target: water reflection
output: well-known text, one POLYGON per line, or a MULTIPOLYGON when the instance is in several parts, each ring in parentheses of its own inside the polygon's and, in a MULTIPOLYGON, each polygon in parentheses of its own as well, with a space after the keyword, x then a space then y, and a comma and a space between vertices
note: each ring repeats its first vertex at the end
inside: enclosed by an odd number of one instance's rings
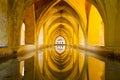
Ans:
MULTIPOLYGON (((19 61, 25 61, 26 63, 26 59, 33 57, 35 54, 35 59, 34 64, 35 70, 36 68, 35 78, 39 78, 36 80, 84 80, 85 76, 86 73, 87 75, 87 68, 89 71, 89 80, 104 80, 105 78, 105 63, 103 61, 99 60, 97 56, 93 57, 88 57, 93 55, 90 55, 90 52, 89 52, 84 49, 86 49, 85 47, 81 47, 76 45, 61 45, 66 47, 65 51, 61 54, 57 53, 55 50, 55 46, 60 46, 56 44, 54 45, 47 45, 39 46, 37 50, 35 46, 24 46, 22 47, 18 50, 16 56, 14 51, 14 55, 10 50, 9 54, 5 55, 2 59, 1 57, 0 72, 4 77, 6 75, 4 74, 3 73, 4 70, 6 74, 7 73, 7 69, 10 69, 13 73, 15 69, 11 70, 11 66, 12 66, 19 63, 19 61), (89 53, 89 56, 88 55, 89 53)), ((32 68, 33 64, 29 64, 31 65, 25 65, 25 67, 32 66, 28 68, 32 68)), ((25 69, 21 67, 21 74, 23 69, 24 70, 25 69)), ((27 74, 28 76, 28 73, 25 73, 25 75, 27 74)), ((16 66, 12 67, 14 68, 15 67, 16 69, 16 66)), ((91 52, 93 52, 92 50, 91 48, 91 52)), ((95 55, 95 53, 91 53, 93 54, 95 55)), ((3 76, 1 79, 0 80, 2 80, 3 76)), ((101 49, 102 48, 98 49, 101 50, 101 49)), ((95 50, 97 49, 93 49, 95 50)), ((93 51, 95 52, 97 51, 93 51)))
POLYGON ((73 46, 69 45, 69 46, 62 44, 64 45, 57 45, 57 44, 53 46, 48 46, 40 49, 39 52, 38 57, 39 71, 41 74, 39 75, 41 75, 43 80, 84 80, 86 72, 86 63, 87 65, 86 60, 86 51, 81 50, 78 48, 76 47, 78 46, 73 46), (56 53, 55 46, 66 46, 66 47, 65 51, 61 54, 60 55, 57 51, 56 53))

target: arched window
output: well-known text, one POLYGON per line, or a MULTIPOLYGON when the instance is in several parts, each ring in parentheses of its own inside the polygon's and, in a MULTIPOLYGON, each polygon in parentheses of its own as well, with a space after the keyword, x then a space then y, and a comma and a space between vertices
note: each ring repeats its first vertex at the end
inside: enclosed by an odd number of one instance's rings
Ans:
POLYGON ((43 45, 43 38, 44 40, 43 32, 43 28, 42 26, 39 34, 38 46, 39 45, 43 45))
POLYGON ((21 30, 21 39, 20 43, 21 45, 25 45, 25 25, 26 24, 22 23, 21 30))

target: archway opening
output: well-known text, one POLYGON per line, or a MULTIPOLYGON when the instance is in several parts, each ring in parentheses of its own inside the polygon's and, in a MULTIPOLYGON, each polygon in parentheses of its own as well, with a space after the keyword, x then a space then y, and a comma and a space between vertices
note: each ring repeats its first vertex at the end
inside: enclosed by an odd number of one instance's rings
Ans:
POLYGON ((55 48, 56 52, 60 54, 64 52, 65 50, 65 46, 66 48, 65 44, 66 44, 65 40, 62 36, 58 36, 55 41, 55 48))

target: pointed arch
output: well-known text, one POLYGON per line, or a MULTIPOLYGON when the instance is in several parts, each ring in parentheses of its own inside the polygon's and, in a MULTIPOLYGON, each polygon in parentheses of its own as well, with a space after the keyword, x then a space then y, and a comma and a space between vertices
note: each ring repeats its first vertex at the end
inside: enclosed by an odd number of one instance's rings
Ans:
POLYGON ((88 22, 89 20, 88 25, 88 45, 93 46, 104 46, 104 24, 102 18, 100 14, 94 5, 92 5, 90 11, 89 15, 89 19, 88 22))

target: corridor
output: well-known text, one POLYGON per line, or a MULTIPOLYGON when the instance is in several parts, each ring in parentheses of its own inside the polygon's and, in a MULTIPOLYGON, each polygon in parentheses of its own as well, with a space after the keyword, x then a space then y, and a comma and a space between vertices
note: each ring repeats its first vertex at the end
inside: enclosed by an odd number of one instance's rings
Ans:
POLYGON ((0 80, 120 80, 120 35, 119 37, 120 31, 120 1, 118 0, 0 0, 0 80))

